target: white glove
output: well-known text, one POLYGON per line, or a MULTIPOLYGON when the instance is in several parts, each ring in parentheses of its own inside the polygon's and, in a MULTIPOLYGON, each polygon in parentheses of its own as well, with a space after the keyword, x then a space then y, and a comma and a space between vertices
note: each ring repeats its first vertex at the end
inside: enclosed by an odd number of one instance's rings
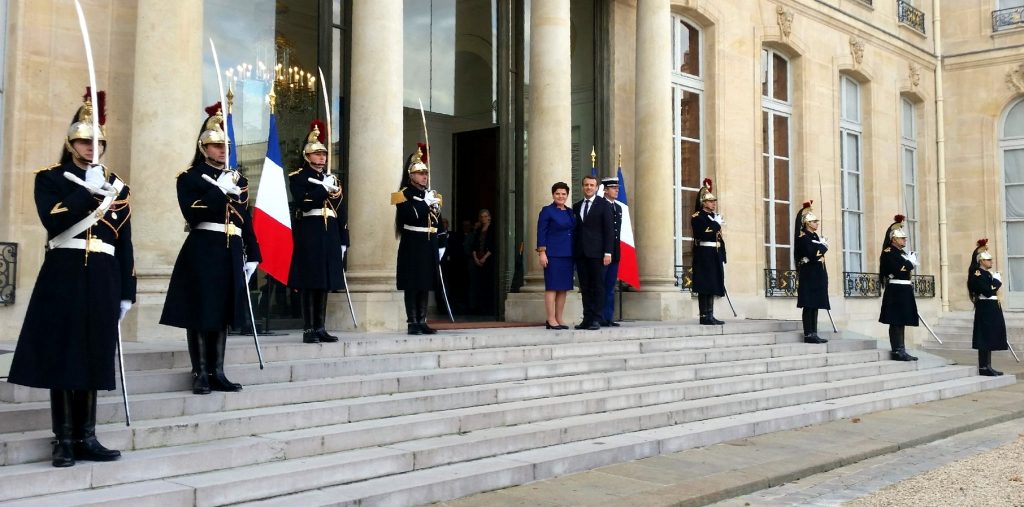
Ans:
POLYGON ((86 170, 85 177, 85 181, 89 184, 97 188, 101 188, 106 182, 104 175, 103 166, 99 164, 91 165, 89 169, 86 170))
POLYGON ((215 183, 223 193, 239 196, 241 192, 240 188, 236 185, 236 174, 232 171, 223 171, 218 177, 215 183))
POLYGON ((339 190, 337 178, 333 175, 328 174, 330 175, 326 175, 321 184, 327 191, 333 193, 339 190))
POLYGON ((815 243, 821 244, 827 248, 829 247, 829 243, 828 239, 824 237, 820 237, 818 241, 812 241, 815 243))
POLYGON ((1001 274, 998 272, 993 272, 992 275, 993 278, 998 281, 1002 282, 1001 278, 1001 274))
POLYGON ((723 215, 719 214, 715 214, 710 218, 715 222, 717 222, 720 226, 724 226, 725 224, 723 215))
POLYGON ((425 194, 423 200, 429 207, 434 207, 440 203, 440 199, 438 199, 434 190, 428 190, 425 194))
POLYGON ((919 264, 918 256, 916 252, 911 251, 902 255, 903 258, 908 261, 912 264, 915 269, 919 264))
POLYGON ((243 267, 243 271, 245 275, 247 284, 248 284, 252 276, 255 272, 259 263, 250 261, 245 263, 243 267))
POLYGON ((123 320, 123 319, 132 306, 132 302, 129 300, 120 300, 120 310, 119 321, 123 320))
POLYGON ((348 247, 345 245, 341 245, 341 252, 343 260, 344 258, 347 253, 347 251, 348 247))

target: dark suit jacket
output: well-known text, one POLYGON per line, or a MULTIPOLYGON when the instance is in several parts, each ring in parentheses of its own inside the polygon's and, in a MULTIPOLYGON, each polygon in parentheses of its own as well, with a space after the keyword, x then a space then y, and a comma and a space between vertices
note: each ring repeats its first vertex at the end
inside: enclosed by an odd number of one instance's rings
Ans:
POLYGON ((574 257, 602 259, 605 253, 613 254, 615 242, 613 208, 609 202, 601 196, 595 196, 586 220, 579 219, 583 203, 583 199, 573 204, 573 214, 577 218, 576 231, 574 238, 574 257))

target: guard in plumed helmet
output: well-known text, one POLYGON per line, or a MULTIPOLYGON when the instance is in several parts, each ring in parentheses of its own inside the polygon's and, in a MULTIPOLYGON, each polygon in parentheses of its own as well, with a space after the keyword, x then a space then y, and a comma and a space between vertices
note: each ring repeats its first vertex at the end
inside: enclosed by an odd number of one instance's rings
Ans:
POLYGON ((809 343, 827 343, 826 339, 817 335, 817 319, 819 309, 831 309, 828 294, 828 277, 824 257, 828 250, 828 240, 818 235, 820 221, 811 208, 813 201, 806 201, 796 216, 794 227, 794 262, 797 269, 798 280, 797 293, 797 307, 802 309, 802 317, 804 332, 804 342, 809 343))
POLYGON ((879 261, 882 284, 884 289, 879 322, 889 325, 889 334, 891 349, 891 359, 901 361, 914 361, 918 359, 907 352, 905 346, 905 326, 917 327, 919 322, 918 312, 911 279, 913 270, 919 265, 917 253, 905 250, 908 236, 904 228, 904 215, 896 215, 893 222, 886 230, 879 261))
POLYGON ((397 260, 397 289, 403 291, 407 321, 408 335, 435 334, 436 330, 427 326, 426 319, 429 291, 433 289, 439 261, 440 235, 446 232, 440 219, 442 196, 429 187, 429 169, 427 165, 427 147, 420 142, 416 151, 407 158, 403 173, 403 182, 399 191, 392 193, 391 202, 396 208, 395 222, 396 232, 400 239, 397 260))
POLYGON ((967 287, 969 296, 975 307, 972 347, 978 351, 979 374, 985 376, 999 376, 1003 373, 993 368, 991 358, 992 351, 1008 350, 1006 326, 1003 313, 999 303, 997 293, 1002 284, 1000 272, 993 271, 994 260, 987 247, 988 239, 980 239, 971 257, 971 261, 967 275, 967 287))
POLYGON ((693 242, 693 262, 692 291, 697 294, 700 316, 700 325, 720 325, 725 323, 714 317, 714 299, 725 295, 724 276, 724 265, 727 261, 725 241, 722 237, 723 217, 717 213, 717 198, 712 192, 712 180, 706 177, 698 194, 694 212, 691 217, 691 223, 693 242))
POLYGON ((185 329, 192 368, 192 389, 194 394, 209 394, 212 390, 232 392, 241 390, 242 386, 227 379, 224 370, 227 327, 241 327, 247 318, 248 281, 261 259, 248 206, 249 193, 247 179, 227 165, 228 140, 223 128, 223 114, 219 103, 205 109, 208 117, 203 121, 191 167, 177 175, 176 189, 180 210, 185 220, 188 233, 174 266, 160 323, 185 329))
POLYGON ((131 307, 136 295, 129 189, 122 179, 101 164, 94 164, 107 149, 103 129, 94 130, 93 115, 97 115, 99 126, 104 124, 104 92, 98 92, 95 112, 87 89, 84 104, 78 109, 67 132, 59 163, 36 172, 34 194, 37 211, 47 235, 46 253, 29 302, 8 378, 11 383, 50 390, 51 418, 55 438, 51 464, 57 467, 73 466, 76 460, 109 461, 120 458, 120 451, 106 449, 96 439, 97 390, 115 390, 115 358, 118 339, 118 322, 131 307), (98 141, 100 152, 94 159, 94 136, 98 141))
POLYGON ((304 164, 301 168, 289 174, 290 187, 296 212, 293 226, 294 246, 288 283, 290 287, 300 290, 304 326, 303 343, 337 342, 338 338, 325 330, 325 317, 328 291, 344 289, 343 272, 343 260, 349 244, 347 225, 347 215, 341 184, 337 178, 326 170, 328 149, 325 145, 326 128, 320 120, 313 120, 303 151, 304 164))

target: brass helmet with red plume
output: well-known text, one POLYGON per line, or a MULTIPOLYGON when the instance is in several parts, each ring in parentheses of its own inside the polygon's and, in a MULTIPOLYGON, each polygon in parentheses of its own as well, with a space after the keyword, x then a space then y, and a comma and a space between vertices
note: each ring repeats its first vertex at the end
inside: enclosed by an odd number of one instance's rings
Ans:
POLYGON ((324 123, 319 119, 315 119, 310 124, 310 128, 303 151, 303 157, 309 162, 309 155, 319 152, 327 153, 328 149, 325 145, 327 129, 324 123))
POLYGON ((100 127, 99 131, 96 136, 100 142, 106 142, 104 126, 106 118, 105 115, 105 91, 97 91, 97 104, 94 106, 91 101, 91 87, 87 87, 85 95, 83 97, 83 103, 78 110, 67 132, 67 142, 69 143, 75 140, 92 140, 94 136, 93 133, 93 118, 94 114, 98 114, 98 123, 100 127))

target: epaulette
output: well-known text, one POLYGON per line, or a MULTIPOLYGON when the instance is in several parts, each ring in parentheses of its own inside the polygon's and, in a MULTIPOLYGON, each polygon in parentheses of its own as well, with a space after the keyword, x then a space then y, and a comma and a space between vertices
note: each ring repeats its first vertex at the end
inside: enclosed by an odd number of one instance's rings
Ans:
POLYGON ((806 235, 804 231, 801 231, 798 236, 799 237, 804 237, 806 235))
POLYGON ((391 204, 396 205, 407 201, 404 191, 408 187, 404 187, 398 191, 391 194, 391 204))
POLYGON ((300 168, 296 170, 289 173, 288 174, 289 177, 296 175, 302 171, 304 169, 300 168))
POLYGON ((699 211, 695 212, 690 216, 693 217, 697 217, 701 214, 700 213, 699 211))
POLYGON ((191 163, 185 170, 179 172, 175 177, 176 178, 178 178, 184 174, 190 169, 192 168, 192 167, 191 163))
POLYGON ((981 273, 980 270, 976 270, 974 273, 975 276, 980 276, 981 273))
POLYGON ((884 253, 888 253, 891 252, 891 247, 886 247, 883 251, 884 253))
POLYGON ((54 164, 49 166, 41 168, 33 172, 36 174, 59 167, 62 164, 54 164))

